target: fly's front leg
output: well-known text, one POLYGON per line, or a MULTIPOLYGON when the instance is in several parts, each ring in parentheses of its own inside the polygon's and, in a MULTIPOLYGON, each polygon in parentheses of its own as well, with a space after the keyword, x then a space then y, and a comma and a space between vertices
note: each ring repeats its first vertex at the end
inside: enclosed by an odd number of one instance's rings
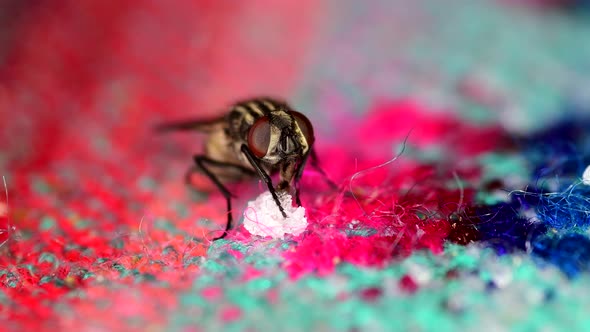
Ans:
POLYGON ((272 181, 270 177, 262 168, 258 162, 256 158, 247 146, 244 143, 241 147, 241 150, 247 158, 250 163, 257 172, 261 179, 266 183, 269 190, 283 217, 288 218, 281 204, 277 194, 273 186, 272 181))

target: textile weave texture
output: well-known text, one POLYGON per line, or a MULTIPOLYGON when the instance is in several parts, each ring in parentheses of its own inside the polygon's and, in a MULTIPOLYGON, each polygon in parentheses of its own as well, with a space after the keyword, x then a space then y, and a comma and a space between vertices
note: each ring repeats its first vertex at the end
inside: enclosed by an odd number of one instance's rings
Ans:
POLYGON ((0 201, 0 323, 5 331, 410 331, 590 330, 590 277, 590 188, 581 178, 590 161, 590 7, 589 1, 352 0, 218 1, 7 1, 0 10, 0 109, 0 173, 3 189, 0 201), (203 134, 156 135, 152 129, 158 123, 186 118, 209 118, 223 114, 232 102, 254 96, 277 96, 287 100, 314 123, 319 164, 338 189, 330 188, 321 174, 307 167, 300 185, 309 225, 304 233, 275 240, 249 234, 240 219, 248 203, 266 189, 257 179, 231 185, 237 224, 224 240, 211 241, 225 227, 225 201, 204 176, 196 174, 190 187, 182 181, 194 155, 203 152, 203 134))

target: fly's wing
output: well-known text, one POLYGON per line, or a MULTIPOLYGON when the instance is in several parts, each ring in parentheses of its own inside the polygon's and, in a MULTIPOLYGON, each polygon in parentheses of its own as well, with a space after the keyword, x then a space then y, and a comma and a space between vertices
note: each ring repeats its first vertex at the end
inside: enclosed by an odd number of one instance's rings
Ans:
POLYGON ((286 106, 289 104, 284 100, 280 98, 272 96, 258 96, 258 97, 246 99, 243 99, 236 102, 235 105, 243 104, 247 104, 251 102, 268 102, 275 105, 286 106))
POLYGON ((183 120, 165 123, 160 124, 155 126, 155 132, 162 133, 176 131, 192 131, 208 133, 213 131, 217 128, 222 124, 226 123, 226 116, 219 117, 210 119, 195 119, 183 120))

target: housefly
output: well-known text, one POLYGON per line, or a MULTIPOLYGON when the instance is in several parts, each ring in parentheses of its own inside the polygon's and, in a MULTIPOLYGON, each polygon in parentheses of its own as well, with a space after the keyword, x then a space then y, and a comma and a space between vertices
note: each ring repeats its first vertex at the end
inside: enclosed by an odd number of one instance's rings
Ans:
POLYGON ((204 153, 193 156, 195 164, 187 173, 186 181, 190 183, 190 178, 193 172, 200 171, 210 179, 225 197, 227 205, 227 221, 224 233, 215 239, 220 239, 226 236, 232 227, 231 198, 233 196, 224 184, 258 176, 267 186, 282 215, 286 218, 286 213, 279 200, 278 193, 289 192, 294 187, 296 204, 301 207, 299 183, 307 161, 323 175, 331 186, 335 186, 318 166, 318 160, 313 148, 315 138, 312 124, 306 116, 294 110, 285 102, 271 98, 255 98, 238 102, 232 105, 227 113, 220 117, 209 119, 186 120, 162 124, 156 127, 158 132, 181 131, 194 131, 207 133, 204 153), (279 173, 279 182, 273 187, 271 176, 279 173))

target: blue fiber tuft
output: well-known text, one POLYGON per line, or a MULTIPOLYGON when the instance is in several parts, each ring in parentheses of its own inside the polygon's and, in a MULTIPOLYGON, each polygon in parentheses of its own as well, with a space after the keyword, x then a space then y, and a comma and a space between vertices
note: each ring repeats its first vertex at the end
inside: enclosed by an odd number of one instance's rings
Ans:
POLYGON ((516 143, 522 153, 526 155, 528 159, 534 167, 534 176, 540 184, 543 179, 556 177, 567 178, 579 176, 590 162, 590 137, 588 128, 590 128, 590 121, 580 119, 577 121, 567 121, 561 122, 547 129, 525 137, 519 137, 515 138, 516 143))
POLYGON ((590 239, 581 233, 586 232, 590 227, 590 188, 579 181, 585 168, 590 164, 590 122, 586 118, 558 123, 553 127, 529 136, 516 138, 516 145, 521 153, 526 156, 533 170, 534 177, 525 190, 511 192, 509 201, 492 205, 476 207, 465 211, 468 220, 472 222, 483 244, 494 248, 499 255, 519 250, 526 251, 557 266, 570 278, 576 277, 579 273, 590 269, 590 239))
POLYGON ((590 239, 582 234, 574 233, 558 236, 554 236, 546 235, 535 240, 532 244, 532 253, 536 256, 540 257, 556 265, 570 278, 576 277, 582 272, 590 270, 590 239))
POLYGON ((590 187, 582 185, 576 185, 563 192, 539 194, 539 203, 536 208, 539 219, 546 223, 551 227, 562 230, 577 229, 575 228, 586 229, 590 224, 590 187))
POLYGON ((497 253, 501 255, 513 252, 516 250, 526 250, 527 243, 530 239, 542 234, 546 233, 547 229, 545 225, 525 216, 521 213, 522 209, 522 203, 515 199, 508 203, 502 203, 490 206, 479 207, 475 210, 479 219, 475 227, 478 231, 481 239, 486 245, 493 248, 497 253))

